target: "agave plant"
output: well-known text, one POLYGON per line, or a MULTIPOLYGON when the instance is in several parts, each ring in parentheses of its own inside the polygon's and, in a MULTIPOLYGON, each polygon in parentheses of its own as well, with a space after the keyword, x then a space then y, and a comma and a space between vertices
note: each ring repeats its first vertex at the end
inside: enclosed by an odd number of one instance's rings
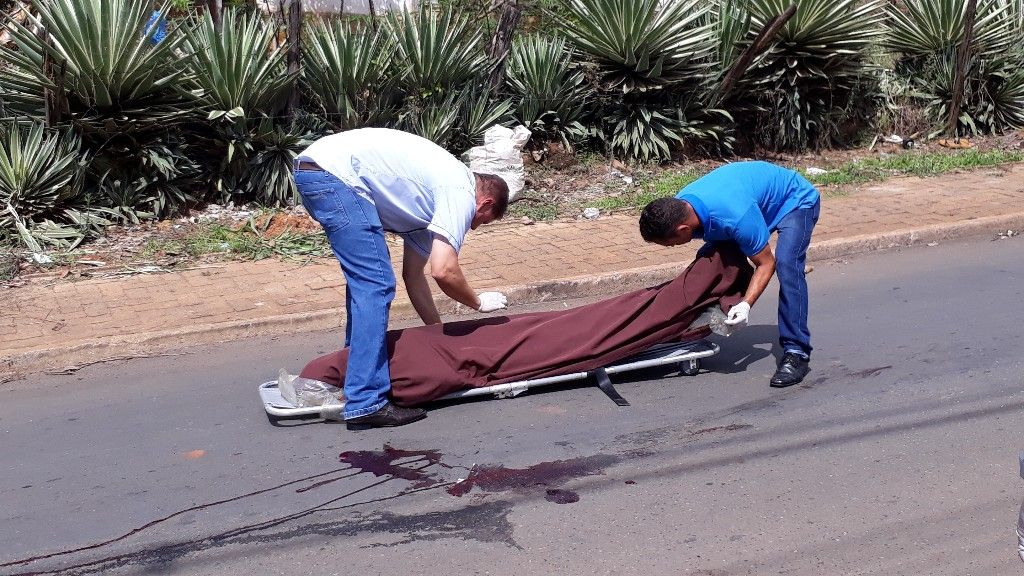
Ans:
POLYGON ((714 0, 712 9, 709 14, 717 41, 717 50, 716 59, 719 74, 723 74, 731 68, 738 58, 745 45, 751 26, 751 15, 741 0, 714 0))
POLYGON ((565 14, 559 17, 562 31, 571 45, 589 60, 589 79, 595 91, 601 117, 602 137, 613 153, 645 161, 667 159, 673 147, 687 138, 699 137, 686 110, 691 106, 679 104, 684 101, 699 104, 708 102, 710 78, 715 67, 716 39, 709 13, 712 4, 702 0, 681 0, 674 2, 655 0, 567 0, 565 14))
POLYGON ((446 96, 429 98, 421 101, 421 107, 414 107, 407 105, 396 126, 400 129, 423 137, 443 147, 447 147, 448 143, 454 136, 459 116, 461 101, 460 95, 456 93, 451 93, 446 96))
POLYGON ((12 208, 20 217, 28 221, 59 212, 67 203, 81 192, 83 165, 82 153, 79 140, 69 134, 53 131, 47 132, 41 123, 31 123, 27 127, 11 124, 0 127, 0 206, 12 208))
POLYGON ((41 123, 32 123, 25 126, 10 123, 0 126, 0 230, 20 239, 24 245, 34 252, 42 252, 42 244, 62 244, 68 246, 81 242, 86 234, 76 226, 87 216, 75 221, 70 218, 81 213, 70 209, 81 194, 85 161, 78 138, 63 132, 46 130, 41 123), (64 223, 53 222, 48 218, 56 218, 64 223))
POLYGON ((9 25, 17 50, 0 46, 0 60, 9 62, 15 69, 4 89, 6 100, 16 103, 16 108, 35 107, 38 115, 44 89, 50 89, 57 95, 67 120, 75 124, 89 143, 107 143, 117 139, 136 138, 147 132, 163 132, 187 111, 185 95, 179 87, 183 73, 174 54, 182 39, 173 29, 164 40, 154 45, 151 41, 155 28, 147 24, 151 14, 149 2, 142 0, 53 0, 33 3, 37 13, 22 25, 12 21, 9 25), (46 30, 45 40, 33 33, 34 29, 46 30))
POLYGON ((248 192, 262 205, 277 206, 296 203, 300 200, 291 173, 294 160, 300 151, 310 145, 320 134, 311 130, 297 120, 286 124, 274 123, 266 120, 261 122, 259 128, 253 135, 252 141, 255 145, 256 151, 251 157, 248 167, 249 173, 247 179, 254 188, 248 192))
POLYGON ((396 74, 391 58, 393 50, 392 37, 365 24, 352 26, 339 20, 321 21, 312 24, 304 43, 304 85, 323 108, 330 123, 342 130, 385 123, 392 119, 400 95, 397 89, 396 74))
MULTIPOLYGON (((886 44, 892 51, 911 56, 923 56, 955 49, 962 41, 964 34, 967 3, 963 0, 908 0, 899 5, 891 4, 887 10, 890 31, 886 44)), ((1020 0, 980 0, 977 5, 973 44, 976 50, 983 54, 997 54, 1005 51, 1020 33, 1020 0)))
POLYGON ((733 119, 725 110, 709 108, 700 103, 689 101, 667 102, 662 108, 624 104, 606 108, 604 120, 606 132, 612 135, 610 143, 614 150, 622 150, 631 152, 628 156, 645 162, 669 158, 675 146, 688 144, 692 147, 720 154, 731 154, 733 143, 731 127, 733 119))
POLYGON ((396 72, 397 84, 404 98, 393 126, 427 138, 456 152, 473 143, 489 125, 505 121, 512 104, 508 100, 498 99, 482 88, 491 65, 483 50, 483 30, 453 4, 443 4, 435 8, 425 3, 415 12, 405 10, 390 14, 385 21, 390 45, 394 47, 392 64, 396 72))
POLYGON ((479 143, 485 130, 493 125, 507 123, 513 103, 509 100, 492 97, 490 92, 482 88, 467 87, 463 93, 450 93, 443 97, 439 95, 420 100, 420 106, 415 108, 408 106, 396 125, 397 128, 419 135, 454 152, 461 152, 479 143))
POLYGON ((1024 127, 1024 69, 1009 65, 989 76, 989 90, 990 108, 984 118, 990 122, 990 131, 1009 129, 1016 129, 1024 127))
MULTIPOLYGON (((14 121, 17 117, 40 117, 44 115, 44 102, 43 93, 37 78, 32 74, 24 71, 20 68, 0 60, 0 74, 3 78, 3 82, 0 82, 0 120, 14 121)), ((0 47, 0 54, 4 49, 0 47)))
POLYGON ((995 10, 1002 10, 1004 19, 1008 20, 1008 25, 1013 36, 1012 45, 1020 47, 1019 41, 1024 39, 1024 0, 995 0, 997 5, 995 10))
MULTIPOLYGON (((5 72, 0 97, 6 101, 4 115, 42 116, 44 89, 56 95, 64 122, 73 125, 92 161, 82 186, 88 189, 99 189, 110 182, 131 182, 142 189, 140 196, 154 198, 153 205, 139 210, 170 213, 182 202, 184 191, 168 184, 169 180, 153 162, 153 150, 164 149, 164 157, 185 158, 180 150, 169 150, 166 143, 173 140, 174 131, 190 110, 190 98, 182 86, 187 80, 176 53, 184 38, 173 28, 161 42, 153 44, 150 3, 140 0, 56 0, 35 4, 39 14, 23 25, 10 24, 17 50, 1 48, 2 57, 12 64, 5 72), (47 31, 46 42, 31 31, 37 27, 47 31)), ((94 195, 97 202, 107 198, 103 193, 94 195)))
MULTIPOLYGON (((957 127, 958 133, 985 134, 1024 126, 1024 74, 1012 61, 1002 58, 988 59, 975 54, 967 63, 957 127)), ((917 61, 919 66, 914 77, 915 93, 918 103, 923 106, 935 130, 928 135, 933 137, 946 129, 956 78, 956 54, 950 51, 917 61)))
MULTIPOLYGON (((1024 108, 1024 77, 1020 72, 1020 43, 1024 36, 1021 26, 1024 7, 1022 0, 980 0, 965 75, 959 115, 956 124, 957 133, 988 133, 1021 126, 1024 121, 1021 113, 1024 108)), ((965 34, 966 5, 962 2, 949 0, 911 0, 900 10, 889 7, 890 31, 886 44, 897 56, 895 68, 897 72, 914 79, 916 99, 926 112, 937 134, 945 128, 952 105, 959 49, 965 34)))
POLYGON ((62 210, 57 222, 48 218, 28 224, 15 220, 15 226, 19 233, 19 237, 23 244, 33 252, 37 253, 42 252, 45 246, 69 250, 75 248, 85 240, 102 236, 105 228, 114 223, 106 217, 111 211, 105 208, 89 207, 83 209, 69 208, 62 210))
MULTIPOLYGON (((872 70, 869 54, 881 32, 883 19, 882 0, 796 0, 797 13, 781 28, 767 52, 746 72, 738 97, 752 95, 760 108, 760 115, 744 117, 744 124, 759 133, 762 143, 776 149, 800 149, 830 143, 839 133, 838 119, 846 115, 859 89, 872 70)), ((771 19, 785 11, 794 0, 750 0, 747 5, 751 17, 752 31, 763 29, 771 19)))
POLYGON ((397 67, 401 86, 413 97, 429 97, 438 93, 445 94, 475 79, 481 78, 487 73, 489 65, 483 49, 483 33, 481 28, 449 6, 436 11, 424 3, 416 13, 406 10, 389 15, 386 21, 394 51, 394 62, 397 67))
POLYGON ((495 97, 487 89, 470 89, 463 94, 459 109, 462 142, 456 145, 456 150, 464 150, 481 142, 485 131, 494 125, 506 123, 510 120, 510 116, 513 106, 511 99, 502 99, 495 97))
POLYGON ((617 89, 624 93, 669 87, 676 83, 701 77, 708 70, 708 62, 716 48, 711 28, 706 19, 708 3, 701 0, 682 0, 671 2, 656 0, 567 0, 568 16, 561 19, 562 29, 573 45, 596 61, 602 90, 617 89))
POLYGON ((198 148, 206 151, 203 168, 211 186, 210 193, 215 200, 225 204, 232 202, 238 204, 253 201, 265 206, 277 206, 297 201, 296 192, 291 176, 292 163, 297 154, 324 133, 311 131, 297 121, 285 122, 272 118, 263 118, 259 120, 232 121, 227 119, 223 124, 205 132, 196 131, 198 148))
POLYGON ((223 12, 220 28, 215 25, 210 12, 205 12, 185 33, 191 84, 203 112, 211 119, 217 120, 225 118, 228 111, 235 111, 232 119, 272 116, 280 112, 295 80, 295 75, 287 73, 285 66, 285 53, 282 45, 268 50, 275 33, 274 26, 259 15, 242 13, 230 8, 223 12))
POLYGON ((585 82, 583 73, 573 65, 573 52, 566 48, 565 40, 559 37, 547 38, 537 35, 530 35, 515 41, 509 55, 506 70, 506 84, 518 102, 514 114, 516 121, 530 129, 540 139, 559 139, 565 143, 581 138, 586 133, 583 124, 593 93, 585 82))
POLYGON ((175 214, 195 201, 193 190, 200 175, 200 166, 189 156, 193 150, 179 135, 169 135, 160 141, 143 144, 139 147, 126 152, 125 157, 113 157, 109 154, 93 158, 89 163, 87 171, 87 190, 93 202, 99 205, 117 208, 120 221, 130 223, 153 217, 167 217, 175 214))
POLYGON ((284 46, 269 48, 275 33, 274 26, 259 15, 228 8, 223 13, 220 28, 215 25, 210 14, 206 12, 185 31, 190 78, 198 107, 189 128, 197 149, 201 152, 212 193, 223 203, 255 201, 273 205, 293 198, 294 189, 289 179, 291 164, 279 162, 280 154, 294 156, 295 148, 300 148, 306 143, 301 134, 294 134, 279 118, 297 76, 286 70, 284 46))
POLYGON ((627 151, 629 156, 645 161, 670 157, 672 147, 683 141, 683 129, 686 125, 683 119, 678 116, 678 110, 666 107, 658 109, 647 106, 623 106, 610 108, 603 121, 609 125, 613 149, 627 151))

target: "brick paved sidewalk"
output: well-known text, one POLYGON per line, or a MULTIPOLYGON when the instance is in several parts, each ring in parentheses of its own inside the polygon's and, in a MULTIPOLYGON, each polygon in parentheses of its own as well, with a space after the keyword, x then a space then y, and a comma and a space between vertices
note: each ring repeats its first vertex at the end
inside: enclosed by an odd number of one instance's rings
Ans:
MULTIPOLYGON (((38 283, 7 290, 0 330, 0 374, 63 367, 213 341, 239 339, 261 334, 340 328, 343 321, 343 278, 336 262, 327 259, 306 266, 275 260, 227 264, 221 267, 110 279, 38 283)), ((468 235, 460 260, 473 288, 508 291, 511 306, 548 299, 617 292, 670 277, 691 260, 696 246, 667 249, 643 243, 636 228, 636 214, 605 216, 595 220, 525 225, 513 222, 488 225, 468 235)), ((928 179, 900 178, 866 186, 848 195, 824 199, 821 216, 812 241, 811 258, 828 258, 870 249, 1024 226, 1024 164, 928 179)), ((411 316, 411 308, 400 284, 392 316, 411 316)), ((438 300, 443 314, 460 312, 442 295, 438 300)))

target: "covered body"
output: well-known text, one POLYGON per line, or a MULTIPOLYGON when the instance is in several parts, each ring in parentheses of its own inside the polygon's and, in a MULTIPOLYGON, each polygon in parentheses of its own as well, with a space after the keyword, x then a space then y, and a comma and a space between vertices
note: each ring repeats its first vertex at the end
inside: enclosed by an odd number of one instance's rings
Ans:
MULTIPOLYGON (((597 369, 637 354, 657 344, 700 339, 708 334, 708 327, 689 328, 691 324, 708 306, 719 305, 724 311, 741 300, 750 278, 751 266, 735 244, 724 242, 693 262, 675 279, 659 286, 636 291, 569 310, 520 314, 506 317, 494 317, 389 331, 387 338, 392 386, 390 397, 398 405, 419 405, 460 390, 597 369)), ((302 371, 300 376, 338 385, 343 381, 349 352, 347 348, 312 360, 302 371)))

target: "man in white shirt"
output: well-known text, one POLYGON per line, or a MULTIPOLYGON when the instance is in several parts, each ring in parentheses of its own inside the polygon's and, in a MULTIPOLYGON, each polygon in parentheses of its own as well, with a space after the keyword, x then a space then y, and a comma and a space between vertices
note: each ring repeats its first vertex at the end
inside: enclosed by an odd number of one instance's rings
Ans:
POLYGON ((425 266, 446 296, 483 313, 505 308, 506 296, 497 292, 476 293, 467 283, 457 258, 467 231, 503 217, 508 205, 508 186, 499 176, 471 172, 462 162, 429 140, 401 131, 378 128, 364 128, 331 135, 318 140, 296 158, 295 182, 306 209, 323 227, 346 278, 346 345, 351 349, 344 385, 345 401, 344 416, 349 429, 404 425, 426 417, 425 410, 394 406, 388 400, 390 385, 386 345, 389 308, 397 287, 384 234, 385 230, 402 236, 404 245, 402 274, 412 305, 426 325, 442 322, 423 271, 425 266))

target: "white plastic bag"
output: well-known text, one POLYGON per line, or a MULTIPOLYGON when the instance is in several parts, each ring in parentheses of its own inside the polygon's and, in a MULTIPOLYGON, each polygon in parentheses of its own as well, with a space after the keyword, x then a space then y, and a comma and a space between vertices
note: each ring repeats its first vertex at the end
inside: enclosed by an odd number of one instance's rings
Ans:
POLYGON ((470 169, 475 172, 492 174, 502 177, 508 185, 510 202, 525 187, 525 177, 522 156, 522 150, 532 134, 529 129, 521 125, 517 126, 514 130, 499 125, 495 125, 487 129, 484 134, 484 144, 470 149, 468 155, 470 169))
POLYGON ((345 402, 343 390, 328 383, 289 374, 283 367, 279 373, 278 387, 284 400, 296 407, 310 407, 317 406, 321 407, 321 416, 326 419, 333 420, 341 420, 345 402))

